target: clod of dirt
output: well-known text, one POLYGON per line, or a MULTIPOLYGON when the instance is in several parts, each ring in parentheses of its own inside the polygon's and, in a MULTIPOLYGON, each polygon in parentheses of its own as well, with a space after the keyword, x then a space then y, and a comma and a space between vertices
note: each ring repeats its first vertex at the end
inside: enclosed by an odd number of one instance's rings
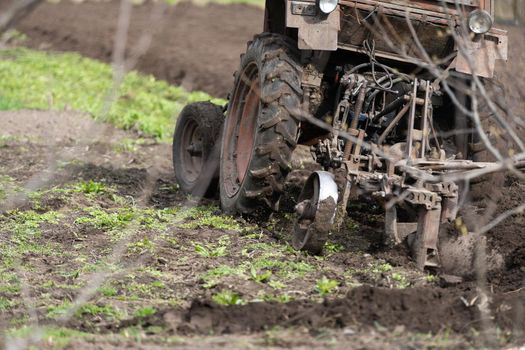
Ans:
POLYGON ((142 168, 123 168, 113 169, 108 167, 95 165, 90 163, 79 165, 73 164, 66 167, 67 175, 72 179, 79 180, 77 179, 91 180, 105 183, 109 185, 113 185, 117 187, 119 194, 126 196, 136 196, 142 193, 147 177, 147 170, 142 168))
POLYGON ((498 253, 493 250, 486 251, 486 237, 471 233, 464 235, 449 232, 445 234, 441 234, 439 238, 439 249, 442 267, 442 271, 445 273, 469 278, 474 276, 476 272, 476 263, 482 263, 477 259, 484 259, 483 268, 490 271, 497 270, 503 267, 504 263, 503 257, 498 253))
MULTIPOLYGON (((147 320, 148 324, 162 324, 169 329, 181 333, 195 333, 206 334, 212 332, 220 334, 263 331, 275 326, 303 326, 313 330, 324 327, 343 328, 358 324, 371 326, 378 325, 393 328, 402 324, 408 330, 418 332, 431 332, 435 333, 448 329, 463 333, 466 328, 479 328, 482 315, 475 303, 470 306, 465 305, 461 298, 464 294, 458 290, 446 289, 413 288, 409 289, 389 289, 364 286, 351 290, 345 298, 325 301, 321 304, 310 301, 296 301, 285 304, 264 302, 225 307, 206 301, 194 301, 189 309, 176 311, 168 310, 161 312, 147 320)), ((516 327, 525 327, 525 320, 510 311, 525 307, 525 290, 512 295, 497 296, 491 307, 499 328, 511 330, 516 327)), ((465 299, 476 300, 475 295, 468 295, 465 299)), ((127 327, 134 322, 126 322, 127 327)))

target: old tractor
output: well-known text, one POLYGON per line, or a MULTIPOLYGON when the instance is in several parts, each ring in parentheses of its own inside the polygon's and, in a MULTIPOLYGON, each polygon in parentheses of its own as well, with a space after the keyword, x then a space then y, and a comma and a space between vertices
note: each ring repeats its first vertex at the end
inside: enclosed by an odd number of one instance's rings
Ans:
MULTIPOLYGON (((384 244, 393 245, 408 241, 415 262, 420 270, 440 267, 439 238, 440 226, 456 219, 460 200, 488 196, 497 179, 493 172, 501 167, 502 153, 498 143, 506 137, 517 142, 513 134, 503 136, 494 130, 511 130, 501 112, 501 91, 493 79, 496 59, 507 59, 507 33, 493 26, 494 0, 389 0, 267 0, 263 33, 254 37, 243 54, 228 104, 223 108, 205 102, 187 106, 179 116, 174 136, 173 157, 176 176, 182 190, 201 196, 219 189, 221 208, 226 212, 263 216, 283 209, 283 200, 291 195, 286 186, 297 149, 307 149, 316 165, 301 181, 302 190, 293 199, 296 220, 293 235, 293 247, 316 254, 321 252, 330 232, 339 225, 349 202, 367 198, 381 204, 385 212, 384 244)), ((523 165, 522 158, 513 165, 523 165)))

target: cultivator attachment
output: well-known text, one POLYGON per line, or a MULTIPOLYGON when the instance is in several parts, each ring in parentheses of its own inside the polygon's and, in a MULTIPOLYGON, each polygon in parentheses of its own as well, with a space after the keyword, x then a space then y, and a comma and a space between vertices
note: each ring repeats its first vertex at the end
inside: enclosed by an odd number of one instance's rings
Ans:
MULTIPOLYGON (((385 209, 385 244, 393 246, 406 240, 419 270, 440 268, 440 256, 438 240, 441 225, 455 221, 458 211, 458 184, 464 182, 481 169, 485 169, 489 172, 498 168, 497 163, 481 163, 459 159, 445 151, 442 140, 438 138, 433 118, 432 97, 436 89, 430 81, 416 79, 410 83, 411 92, 399 96, 374 115, 363 115, 363 106, 377 90, 382 93, 384 89, 376 86, 365 77, 357 74, 352 74, 341 78, 347 89, 334 117, 332 138, 321 141, 313 150, 317 162, 323 164, 328 171, 315 173, 308 181, 296 208, 298 219, 295 231, 294 247, 317 253, 328 236, 326 226, 328 222, 333 230, 340 222, 341 213, 346 214, 347 201, 356 200, 362 196, 372 197, 382 203, 385 209), (339 192, 330 197, 337 202, 331 214, 325 213, 329 206, 323 205, 320 195, 327 188, 337 188, 339 192), (380 124, 382 116, 387 118, 387 125, 372 138, 368 129, 372 123, 380 124), (396 135, 391 135, 401 122, 406 123, 404 140, 399 141, 399 127, 396 135), (350 139, 343 143, 338 136, 345 132, 350 139), (319 232, 314 231, 321 222, 325 224, 319 232), (322 216, 317 215, 321 207, 324 211, 322 216), (401 211, 403 220, 399 220, 401 211)), ((516 163, 517 168, 524 165, 516 163)))

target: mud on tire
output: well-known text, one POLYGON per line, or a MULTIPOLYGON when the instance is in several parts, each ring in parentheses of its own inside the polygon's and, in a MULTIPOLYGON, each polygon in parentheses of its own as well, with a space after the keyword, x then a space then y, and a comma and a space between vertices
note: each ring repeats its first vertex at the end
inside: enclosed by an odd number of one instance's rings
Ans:
POLYGON ((235 74, 235 84, 231 96, 223 133, 220 172, 220 186, 221 205, 226 212, 236 212, 263 215, 277 209, 280 197, 283 191, 284 180, 291 168, 290 159, 298 138, 299 122, 299 111, 303 94, 301 86, 302 69, 299 60, 297 44, 288 38, 280 35, 264 33, 255 37, 253 41, 248 43, 247 51, 241 58, 240 70, 235 74))

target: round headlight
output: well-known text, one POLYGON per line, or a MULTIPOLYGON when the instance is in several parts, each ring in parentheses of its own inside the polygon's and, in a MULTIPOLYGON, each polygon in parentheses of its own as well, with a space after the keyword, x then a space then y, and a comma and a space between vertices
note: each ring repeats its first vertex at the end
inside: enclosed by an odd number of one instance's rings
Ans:
POLYGON ((318 0, 318 6, 321 12, 322 12, 325 14, 329 14, 335 10, 338 4, 339 0, 318 0))
POLYGON ((478 34, 484 34, 490 31, 491 27, 492 29, 493 21, 492 16, 488 12, 484 10, 480 9, 473 11, 469 14, 468 19, 468 24, 469 28, 473 33, 478 34))

